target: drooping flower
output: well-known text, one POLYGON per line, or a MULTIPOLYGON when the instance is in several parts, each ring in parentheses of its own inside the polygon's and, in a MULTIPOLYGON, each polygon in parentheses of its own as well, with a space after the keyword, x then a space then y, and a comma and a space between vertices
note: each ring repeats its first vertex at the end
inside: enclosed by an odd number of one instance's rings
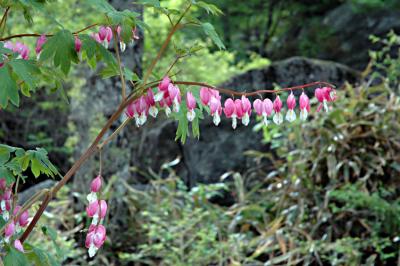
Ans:
POLYGON ((122 30, 121 26, 117 26, 117 29, 116 29, 119 41, 119 44, 121 52, 124 52, 126 48, 126 44, 124 42, 121 37, 121 30, 122 30))
POLYGON ((303 121, 305 121, 307 118, 310 111, 310 102, 308 97, 303 91, 299 99, 300 111, 300 119, 303 121))
POLYGON ((102 44, 103 43, 101 39, 100 38, 99 33, 92 33, 91 36, 94 40, 100 44, 102 44))
POLYGON ((77 53, 79 53, 81 49, 82 43, 78 36, 75 36, 75 49, 77 53))
POLYGON ((89 204, 86 209, 87 216, 93 218, 92 223, 92 224, 96 224, 104 218, 106 214, 107 210, 107 204, 105 200, 101 200, 99 201, 97 200, 90 203, 89 204))
POLYGON ((38 38, 36 45, 35 51, 37 55, 38 59, 39 57, 43 46, 46 41, 46 36, 47 35, 43 34, 38 38))
MULTIPOLYGON (((29 214, 28 210, 24 210, 26 211, 22 212, 18 220, 14 220, 14 221, 17 226, 25 227, 29 222, 29 214)), ((16 216, 22 207, 19 205, 18 205, 14 208, 13 215, 16 216)))
POLYGON ((6 188, 7 183, 6 185, 6 179, 2 178, 0 178, 0 190, 5 190, 6 188))
POLYGON ((159 83, 158 87, 158 91, 155 96, 154 98, 156 102, 160 102, 164 97, 167 92, 168 94, 168 88, 171 83, 171 81, 169 77, 167 76, 162 79, 163 80, 159 83))
POLYGON ((107 48, 109 48, 108 47, 113 35, 112 29, 111 28, 107 26, 108 27, 101 26, 98 33, 99 39, 103 45, 107 48))
POLYGON ((5 236, 5 241, 8 242, 9 242, 10 237, 14 234, 15 230, 15 225, 14 221, 12 221, 10 222, 6 225, 4 230, 5 236))
POLYGON ((258 116, 262 116, 263 118, 263 124, 266 126, 268 126, 268 122, 269 124, 267 117, 271 115, 273 109, 273 105, 272 101, 268 98, 267 98, 262 101, 260 99, 256 99, 253 103, 253 106, 258 116))
POLYGON ((186 103, 188 111, 187 114, 187 118, 189 121, 193 121, 195 117, 196 114, 194 110, 196 107, 196 100, 192 93, 191 92, 187 92, 186 97, 186 103))
POLYGON ((155 99, 154 99, 155 97, 152 90, 150 89, 148 89, 148 91, 145 97, 146 102, 148 107, 149 107, 149 113, 152 117, 156 118, 158 114, 158 110, 156 106, 155 99))
POLYGON ((135 27, 132 29, 132 33, 133 39, 138 40, 140 39, 138 32, 137 27, 135 27))
POLYGON ((327 112, 329 111, 328 102, 331 102, 336 100, 336 91, 333 89, 329 87, 324 87, 322 88, 317 88, 315 91, 315 96, 320 104, 319 105, 317 108, 317 112, 319 112, 324 106, 324 110, 327 112))
POLYGON ((205 87, 201 87, 200 90, 200 98, 202 103, 206 106, 208 106, 209 102, 210 102, 211 94, 210 89, 205 87))
POLYGON ((89 228, 88 235, 87 233, 85 244, 86 248, 88 248, 89 257, 93 257, 96 253, 99 248, 103 245, 106 239, 106 230, 104 226, 102 225, 94 225, 92 224, 89 228))
POLYGON ((241 109, 243 113, 242 120, 242 124, 246 126, 249 124, 251 112, 251 104, 249 100, 246 96, 243 95, 241 98, 241 109))
POLYGON ((181 97, 179 88, 171 83, 170 83, 168 87, 168 90, 169 96, 173 103, 173 108, 174 112, 179 112, 180 108, 181 97))
POLYGON ((275 124, 280 125, 283 121, 283 116, 281 112, 282 106, 282 101, 280 99, 279 95, 277 95, 273 103, 273 108, 275 112, 274 117, 273 115, 273 120, 275 124))
POLYGON ((235 129, 236 129, 237 125, 237 121, 236 106, 234 101, 230 98, 229 98, 225 101, 224 106, 224 112, 226 117, 228 118, 232 118, 232 128, 235 129))
POLYGON ((221 117, 222 110, 220 98, 215 97, 211 97, 210 104, 209 102, 210 108, 210 112, 213 118, 213 123, 217 126, 218 126, 221 120, 220 115, 221 117))
MULTIPOLYGON (((90 187, 90 192, 87 196, 87 201, 88 199, 89 203, 96 201, 97 201, 97 193, 100 191, 102 184, 101 176, 99 174, 97 177, 92 180, 90 187)), ((128 113, 129 106, 128 105, 127 112, 128 113)))
POLYGON ((22 244, 20 240, 18 239, 17 238, 14 242, 14 248, 18 250, 19 251, 24 253, 25 252, 22 244))
POLYGON ((286 120, 290 122, 292 122, 296 120, 296 114, 294 110, 294 109, 296 106, 296 100, 294 95, 293 92, 291 92, 287 99, 286 103, 287 103, 288 110, 286 116, 286 120))

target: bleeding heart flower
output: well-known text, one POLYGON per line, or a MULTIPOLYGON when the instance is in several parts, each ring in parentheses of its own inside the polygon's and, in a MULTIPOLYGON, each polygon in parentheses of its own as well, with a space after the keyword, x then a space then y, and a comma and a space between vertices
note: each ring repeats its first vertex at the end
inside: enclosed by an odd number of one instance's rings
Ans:
POLYGON ((149 106, 149 113, 152 117, 156 118, 158 114, 158 110, 156 106, 155 99, 155 97, 152 90, 150 89, 149 88, 147 94, 145 98, 146 100, 147 106, 149 106))
POLYGON ((236 129, 237 125, 237 121, 236 106, 234 101, 230 98, 229 98, 225 101, 224 106, 224 112, 226 117, 228 118, 232 118, 232 128, 235 129, 236 129))
POLYGON ((211 98, 211 93, 209 88, 203 87, 200 90, 200 98, 202 103, 206 106, 208 106, 209 102, 211 98))
POLYGON ((213 122, 217 127, 222 119, 220 117, 222 112, 221 102, 219 98, 212 96, 210 102, 209 101, 210 108, 210 112, 213 117, 213 122))
POLYGON ((170 99, 173 101, 173 110, 178 113, 180 109, 180 107, 181 97, 179 88, 171 83, 170 83, 168 87, 168 91, 170 99))
POLYGON ((302 93, 299 100, 300 110, 300 118, 303 122, 304 121, 307 119, 308 114, 310 111, 310 102, 308 97, 303 91, 302 93))
POLYGON ((282 105, 282 101, 280 99, 279 95, 277 95, 273 103, 273 108, 275 112, 274 117, 273 115, 273 120, 275 124, 280 125, 283 121, 283 117, 281 113, 282 105))
POLYGON ((43 46, 46 41, 46 36, 47 35, 43 34, 38 38, 36 45, 35 51, 39 59, 40 52, 41 54, 42 48, 43 46))
POLYGON ((14 221, 12 221, 8 223, 5 227, 4 234, 5 232, 5 241, 8 242, 9 242, 10 237, 14 234, 15 230, 15 225, 14 221))
POLYGON ((196 100, 191 92, 187 92, 186 97, 186 103, 188 111, 187 114, 187 118, 189 121, 193 121, 195 117, 196 114, 194 110, 196 107, 196 100))
POLYGON ((271 115, 273 108, 273 104, 271 100, 267 98, 262 101, 260 99, 256 99, 253 103, 253 106, 258 116, 262 116, 263 118, 263 124, 266 126, 268 126, 268 122, 269 124, 267 117, 271 115))
POLYGON ((246 126, 249 124, 251 112, 251 104, 249 100, 246 96, 242 96, 241 99, 241 109, 243 113, 242 120, 242 124, 246 126))
POLYGON ((291 92, 287 99, 286 104, 287 102, 288 111, 286 115, 286 120, 290 122, 291 122, 295 121, 296 117, 296 113, 295 113, 294 109, 296 106, 296 100, 294 94, 293 96, 293 92, 291 92))
POLYGON ((106 237, 106 230, 104 226, 102 225, 91 225, 88 232, 85 243, 86 248, 88 248, 89 257, 93 257, 96 253, 99 248, 104 244, 106 237))
POLYGON ((77 53, 79 53, 81 49, 82 43, 78 36, 75 36, 75 49, 77 53))
POLYGON ((20 240, 18 239, 17 238, 14 242, 14 248, 18 250, 19 251, 24 253, 25 252, 22 244, 20 240))

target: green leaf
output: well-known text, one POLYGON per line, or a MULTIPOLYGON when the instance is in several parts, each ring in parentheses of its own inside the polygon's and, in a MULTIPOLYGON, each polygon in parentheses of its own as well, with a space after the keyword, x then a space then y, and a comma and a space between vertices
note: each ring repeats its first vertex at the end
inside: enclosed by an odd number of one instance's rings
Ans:
POLYGON ((30 263, 31 262, 35 264, 33 265, 40 266, 53 266, 62 265, 54 259, 52 255, 41 249, 33 246, 29 244, 24 244, 24 248, 26 252, 26 256, 30 263))
POLYGON ((0 107, 5 108, 7 107, 9 99, 15 106, 19 107, 19 95, 16 83, 16 81, 12 78, 10 69, 7 64, 0 68, 0 107))
POLYGON ((101 77, 104 79, 112 77, 120 75, 119 74, 119 70, 117 66, 115 65, 108 65, 107 67, 103 68, 100 72, 101 77))
POLYGON ((28 60, 16 59, 18 60, 13 60, 9 63, 13 70, 19 78, 25 82, 28 86, 32 88, 36 86, 35 74, 36 75, 40 73, 40 72, 39 68, 34 64, 34 61, 28 60))
POLYGON ((222 15, 223 13, 218 7, 212 4, 206 3, 202 1, 198 1, 200 2, 196 2, 195 5, 196 6, 203 8, 208 14, 217 15, 222 15))
POLYGON ((54 177, 58 172, 57 168, 51 163, 47 156, 47 152, 45 149, 41 148, 36 148, 36 150, 30 150, 26 152, 26 155, 20 158, 20 163, 23 170, 26 170, 30 161, 31 170, 35 177, 39 177, 42 173, 48 176, 54 177))
POLYGON ((7 266, 24 266, 29 265, 28 261, 24 254, 25 253, 20 252, 15 249, 11 247, 10 247, 4 259, 4 265, 7 266))
POLYGON ((77 54, 75 50, 75 44, 74 37, 71 32, 66 30, 62 30, 58 32, 53 36, 49 38, 47 42, 44 44, 43 49, 41 53, 40 61, 43 62, 53 58, 54 66, 56 67, 60 67, 63 73, 67 75, 70 69, 71 65, 71 61, 75 62, 79 61, 77 54))
POLYGON ((137 74, 133 72, 128 68, 125 67, 124 70, 125 79, 127 80, 136 81, 140 80, 140 79, 137 74))
POLYGON ((0 165, 4 165, 10 158, 10 151, 6 148, 4 147, 0 147, 0 165))
POLYGON ((176 114, 176 117, 178 121, 178 126, 175 140, 176 140, 180 139, 183 145, 186 141, 186 139, 188 135, 188 122, 186 114, 187 113, 187 109, 186 104, 184 104, 182 103, 180 107, 181 107, 179 113, 176 114))
POLYGON ((0 166, 0 177, 5 178, 6 180, 7 185, 11 185, 15 180, 15 179, 12 173, 8 168, 4 166, 0 166))
POLYGON ((140 4, 148 6, 157 7, 161 7, 160 5, 160 1, 158 0, 140 0, 136 2, 139 4, 140 4))
POLYGON ((115 11, 114 7, 110 5, 107 1, 103 0, 90 0, 86 1, 90 4, 90 6, 104 13, 112 12, 115 11))
POLYGON ((211 38, 214 43, 216 44, 219 49, 225 49, 225 47, 222 41, 215 30, 212 24, 208 23, 203 23, 202 26, 204 33, 211 38))

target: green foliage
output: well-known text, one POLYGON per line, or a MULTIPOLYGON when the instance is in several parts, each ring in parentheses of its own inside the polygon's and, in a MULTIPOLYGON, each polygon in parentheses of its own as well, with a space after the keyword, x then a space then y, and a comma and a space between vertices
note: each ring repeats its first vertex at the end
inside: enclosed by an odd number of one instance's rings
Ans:
POLYGON ((6 178, 7 184, 11 184, 15 181, 15 177, 19 177, 23 179, 27 178, 23 175, 23 172, 30 168, 35 177, 39 177, 41 174, 45 174, 47 176, 53 177, 58 174, 57 168, 52 164, 48 158, 46 150, 42 148, 38 148, 35 150, 30 150, 26 151, 21 148, 15 148, 10 146, 4 145, 0 145, 0 176, 6 178))

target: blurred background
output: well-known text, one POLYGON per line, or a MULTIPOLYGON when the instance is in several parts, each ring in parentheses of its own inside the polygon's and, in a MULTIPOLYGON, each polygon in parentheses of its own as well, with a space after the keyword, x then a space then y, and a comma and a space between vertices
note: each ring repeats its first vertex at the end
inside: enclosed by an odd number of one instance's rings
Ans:
MULTIPOLYGON (((43 241, 45 237, 38 230, 30 241, 45 244, 64 265, 370 265, 400 265, 400 61, 399 57, 400 33, 400 0, 382 0, 209 0, 224 12, 220 17, 209 17, 202 9, 193 11, 213 24, 228 48, 220 51, 196 29, 180 31, 155 71, 161 76, 175 58, 174 43, 193 43, 204 47, 197 54, 179 62, 175 71, 179 80, 199 81, 243 91, 298 85, 319 80, 334 83, 338 88, 338 98, 330 113, 313 113, 306 123, 298 122, 265 128, 254 118, 249 126, 232 130, 229 121, 223 120, 217 129, 209 118, 201 122, 200 139, 190 139, 184 144, 174 141, 177 123, 164 117, 150 121, 138 130, 132 123, 103 152, 103 176, 107 183, 104 195, 110 204, 106 223, 108 240, 95 259, 88 259, 84 243, 88 221, 84 209, 89 182, 99 172, 99 157, 94 157, 86 163, 45 212, 41 222, 55 229, 57 236, 54 241, 43 241)), ((75 67, 73 74, 64 86, 64 92, 43 89, 23 101, 21 109, 0 110, 0 142, 27 148, 43 147, 47 149, 51 160, 64 173, 88 146, 117 106, 121 83, 116 79, 103 79, 87 68, 75 67)), ((95 15, 88 5, 76 0, 53 1, 48 7, 48 16, 34 16, 34 26, 25 25, 17 15, 9 14, 9 33, 34 32, 53 32, 54 19, 73 30, 84 28, 95 15)), ((169 19, 139 5, 133 5, 151 29, 140 32, 140 40, 129 46, 122 59, 124 64, 140 75, 156 54, 169 28, 169 19)), ((33 175, 23 186, 22 199, 40 188, 51 186, 56 180, 34 179, 33 175)), ((172 8, 181 7, 185 0, 161 0, 162 6, 172 8)), ((118 9, 132 8, 131 1, 114 0, 109 2, 118 9)), ((29 39, 32 48, 36 40, 29 39)))

